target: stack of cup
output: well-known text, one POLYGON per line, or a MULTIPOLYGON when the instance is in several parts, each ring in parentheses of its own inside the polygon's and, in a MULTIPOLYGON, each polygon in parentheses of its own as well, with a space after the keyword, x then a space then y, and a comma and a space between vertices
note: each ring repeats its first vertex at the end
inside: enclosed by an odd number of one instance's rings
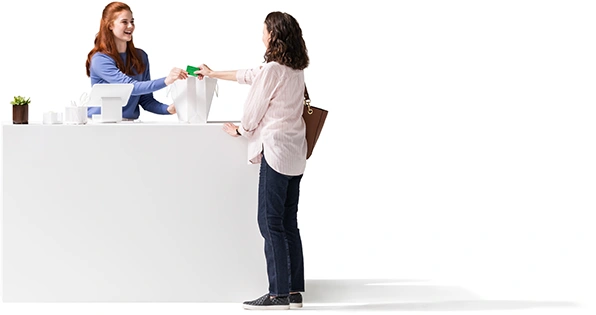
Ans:
POLYGON ((65 109, 64 120, 64 124, 79 125, 88 123, 87 122, 87 106, 66 106, 65 109))

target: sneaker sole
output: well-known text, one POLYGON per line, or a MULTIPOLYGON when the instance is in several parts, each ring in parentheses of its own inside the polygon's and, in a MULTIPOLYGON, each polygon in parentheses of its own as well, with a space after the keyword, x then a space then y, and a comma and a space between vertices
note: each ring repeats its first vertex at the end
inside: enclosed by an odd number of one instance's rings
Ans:
POLYGON ((271 305, 267 306, 251 305, 243 305, 243 308, 247 310, 289 310, 291 306, 287 305, 271 305))
POLYGON ((302 308, 303 306, 303 304, 301 303, 290 303, 290 309, 302 308))

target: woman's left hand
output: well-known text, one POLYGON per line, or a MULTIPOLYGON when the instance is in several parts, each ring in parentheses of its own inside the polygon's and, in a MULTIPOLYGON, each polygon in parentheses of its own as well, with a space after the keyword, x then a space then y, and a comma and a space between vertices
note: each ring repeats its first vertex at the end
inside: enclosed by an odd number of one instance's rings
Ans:
POLYGON ((223 128, 224 131, 231 136, 236 137, 238 137, 237 130, 239 127, 232 123, 224 123, 223 128))
POLYGON ((171 114, 176 114, 176 109, 174 104, 172 104, 168 106, 167 111, 171 114))

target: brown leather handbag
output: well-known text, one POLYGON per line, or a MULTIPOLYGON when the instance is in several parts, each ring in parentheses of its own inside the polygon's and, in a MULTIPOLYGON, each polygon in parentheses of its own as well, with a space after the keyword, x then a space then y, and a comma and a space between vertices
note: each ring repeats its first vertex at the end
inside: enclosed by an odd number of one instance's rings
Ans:
POLYGON ((305 122, 306 126, 307 154, 306 158, 309 159, 311 155, 319 137, 326 119, 328 111, 324 109, 312 106, 311 107, 308 91, 305 85, 304 96, 304 103, 303 118, 305 122))

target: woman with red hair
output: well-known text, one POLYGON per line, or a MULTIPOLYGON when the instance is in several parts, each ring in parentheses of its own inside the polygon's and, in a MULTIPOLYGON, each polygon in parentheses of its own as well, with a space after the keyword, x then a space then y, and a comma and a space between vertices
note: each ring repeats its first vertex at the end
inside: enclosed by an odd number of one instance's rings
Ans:
MULTIPOLYGON (((92 85, 99 83, 132 83, 134 87, 131 96, 122 113, 123 120, 136 120, 140 115, 139 105, 145 110, 156 114, 167 115, 176 113, 174 104, 166 105, 156 100, 152 93, 163 88, 177 80, 188 78, 188 74, 185 70, 178 68, 173 68, 167 76, 151 81, 148 56, 146 52, 134 46, 132 36, 135 29, 134 19, 131 8, 127 4, 120 2, 111 2, 103 10, 99 31, 96 36, 94 48, 89 52, 86 63, 86 74, 90 77, 92 85)), ((101 107, 89 107, 88 112, 89 118, 94 114, 100 114, 101 107)))

